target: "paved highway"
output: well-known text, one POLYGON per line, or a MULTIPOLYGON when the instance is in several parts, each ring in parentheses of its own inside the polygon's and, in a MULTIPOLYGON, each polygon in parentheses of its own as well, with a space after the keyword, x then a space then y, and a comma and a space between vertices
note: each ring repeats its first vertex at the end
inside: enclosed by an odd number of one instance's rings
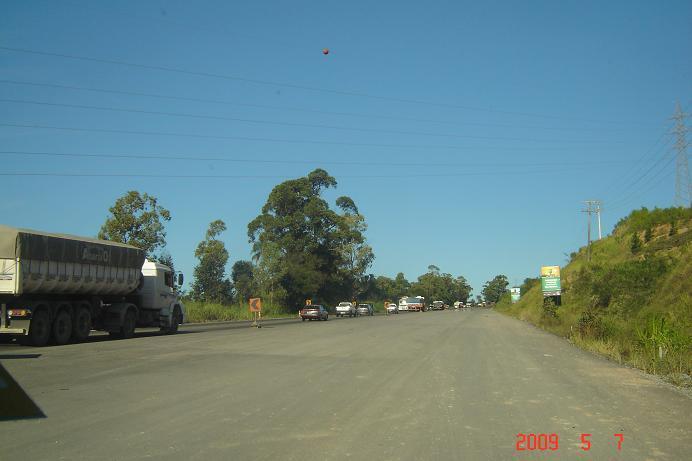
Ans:
POLYGON ((142 334, 131 340, 112 341, 98 336, 86 343, 36 349, 0 344, 0 361, 45 412, 47 418, 0 423, 0 460, 94 460, 98 459, 237 460, 523 460, 527 459, 632 460, 692 460, 692 400, 682 393, 638 371, 622 367, 575 348, 563 340, 489 310, 431 312, 313 322, 287 321, 268 323, 260 330, 243 325, 185 326, 177 336, 142 334), (558 434, 558 448, 554 451, 517 451, 517 434, 558 434), (590 451, 582 451, 581 434, 589 434, 590 451), (625 434, 618 452, 616 433, 625 434))

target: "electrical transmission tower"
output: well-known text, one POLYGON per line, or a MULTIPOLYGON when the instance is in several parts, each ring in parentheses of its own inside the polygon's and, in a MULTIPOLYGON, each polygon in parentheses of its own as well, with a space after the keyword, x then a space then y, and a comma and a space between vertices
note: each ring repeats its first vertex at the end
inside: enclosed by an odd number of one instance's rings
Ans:
POLYGON ((692 191, 690 188, 690 178, 688 164, 686 135, 687 129, 685 122, 686 115, 682 110, 679 103, 677 103, 676 112, 672 119, 677 121, 673 132, 676 136, 675 150, 677 150, 676 167, 676 178, 675 205, 679 206, 688 207, 692 207, 692 191))

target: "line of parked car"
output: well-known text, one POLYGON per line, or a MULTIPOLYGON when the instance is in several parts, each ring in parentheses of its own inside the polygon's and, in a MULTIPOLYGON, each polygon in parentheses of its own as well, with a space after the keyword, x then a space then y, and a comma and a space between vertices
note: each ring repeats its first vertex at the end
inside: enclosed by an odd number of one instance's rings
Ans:
MULTIPOLYGON (((415 297, 403 297, 398 304, 394 303, 387 303, 386 308, 387 314, 398 314, 402 311, 412 311, 443 310, 450 309, 450 306, 442 301, 435 301, 428 307, 425 302, 425 298, 419 296, 415 297)), ((340 302, 335 308, 334 312, 337 317, 343 317, 374 316, 374 308, 372 304, 368 303, 340 302)), ((310 304, 301 309, 299 313, 300 317, 303 321, 310 320, 323 320, 325 321, 329 319, 329 310, 324 306, 310 304)), ((471 304, 458 301, 453 304, 453 309, 460 309, 474 306, 471 304)))
MULTIPOLYGON (((335 309, 335 313, 337 317, 343 317, 374 316, 374 307, 368 303, 363 303, 355 304, 351 302, 341 302, 335 309)), ((309 320, 322 320, 327 321, 329 317, 329 312, 323 305, 308 305, 300 310, 300 316, 302 321, 309 320)))

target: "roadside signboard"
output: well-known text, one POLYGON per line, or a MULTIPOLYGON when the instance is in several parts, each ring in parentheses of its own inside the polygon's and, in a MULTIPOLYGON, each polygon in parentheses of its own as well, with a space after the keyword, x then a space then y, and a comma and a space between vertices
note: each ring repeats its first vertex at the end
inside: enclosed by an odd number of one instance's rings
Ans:
POLYGON ((560 266, 541 266, 541 286, 544 297, 553 296, 560 296, 561 294, 560 266))
POLYGON ((250 298, 249 301, 249 306, 250 312, 261 312, 261 298, 250 298))
POLYGON ((312 305, 312 300, 310 299, 306 299, 305 301, 305 305, 307 306, 312 305))
POLYGON ((521 295, 521 291, 520 287, 513 287, 510 289, 511 297, 511 302, 513 303, 517 303, 515 302, 519 301, 521 295))

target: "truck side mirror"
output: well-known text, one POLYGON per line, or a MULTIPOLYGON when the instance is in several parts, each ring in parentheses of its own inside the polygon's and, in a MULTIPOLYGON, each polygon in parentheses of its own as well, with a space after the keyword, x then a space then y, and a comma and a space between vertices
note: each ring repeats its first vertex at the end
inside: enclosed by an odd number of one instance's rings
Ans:
POLYGON ((182 272, 180 273, 178 273, 177 282, 177 284, 178 286, 182 286, 184 281, 184 277, 182 272))

